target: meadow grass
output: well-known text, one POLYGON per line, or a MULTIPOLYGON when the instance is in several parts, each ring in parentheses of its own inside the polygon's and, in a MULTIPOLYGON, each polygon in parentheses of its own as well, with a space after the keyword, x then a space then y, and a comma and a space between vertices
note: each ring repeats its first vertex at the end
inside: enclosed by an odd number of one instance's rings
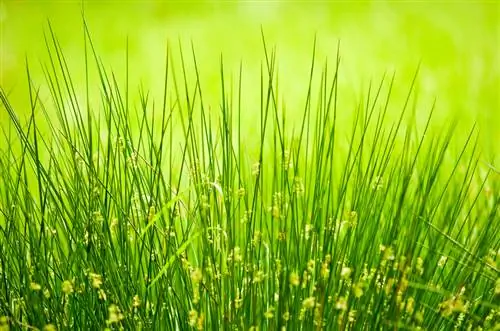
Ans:
POLYGON ((265 45, 260 77, 259 113, 254 123, 242 122, 243 112, 249 111, 241 102, 243 65, 235 76, 227 73, 220 58, 220 105, 205 105, 194 46, 177 61, 167 49, 162 100, 153 100, 142 87, 137 93, 130 86, 127 64, 124 83, 103 65, 86 32, 84 56, 86 79, 84 88, 75 85, 56 37, 51 32, 46 39, 50 62, 43 66, 50 99, 42 97, 42 88, 32 81, 27 63, 30 111, 14 110, 3 87, 0 91, 1 105, 11 122, 2 126, 4 143, 0 160, 0 329, 71 329, 266 330, 495 329, 500 327, 499 229, 500 183, 498 170, 482 161, 477 142, 477 131, 454 133, 455 121, 440 130, 432 129, 432 111, 414 107, 413 81, 396 119, 386 116, 395 80, 390 75, 371 85, 363 99, 352 109, 340 109, 338 82, 340 53, 315 76, 318 66, 313 49, 310 76, 304 79, 304 106, 299 122, 287 117, 286 104, 280 100, 275 50, 265 45), (95 99, 89 91, 97 86, 101 99, 95 99), (423 125, 417 123, 422 113, 429 113, 423 125), (338 121, 347 113, 351 124, 338 121), (132 103, 132 95, 138 95, 138 104, 132 103), (84 100, 77 96, 84 89, 84 100))

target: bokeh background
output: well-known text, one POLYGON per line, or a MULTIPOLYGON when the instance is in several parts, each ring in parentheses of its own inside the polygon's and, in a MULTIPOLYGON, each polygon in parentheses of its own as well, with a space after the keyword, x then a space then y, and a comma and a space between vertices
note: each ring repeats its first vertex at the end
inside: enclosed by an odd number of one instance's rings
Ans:
MULTIPOLYGON (((480 142, 488 160, 493 160, 500 150, 500 29, 500 3, 496 1, 288 1, 26 1, 2 0, 0 4, 0 83, 19 115, 28 110, 25 58, 29 61, 34 80, 42 86, 45 82, 39 65, 48 60, 44 37, 50 21, 64 51, 77 86, 83 87, 84 73, 82 7, 97 51, 105 64, 116 71, 119 78, 124 77, 126 43, 128 37, 131 89, 143 85, 154 93, 161 93, 167 40, 179 62, 179 45, 183 46, 190 67, 190 42, 194 44, 207 103, 217 108, 220 91, 219 62, 222 53, 228 75, 237 74, 240 61, 243 65, 245 111, 249 121, 257 114, 260 66, 264 58, 261 35, 262 28, 269 46, 276 46, 280 81, 280 95, 292 117, 303 109, 314 37, 317 36, 317 61, 322 66, 327 57, 333 66, 339 40, 342 59, 340 82, 343 115, 348 117, 366 92, 370 79, 377 83, 385 73, 396 73, 396 82, 393 113, 401 108, 417 66, 421 63, 417 84, 418 112, 425 115, 436 98, 435 127, 445 123, 452 116, 460 118, 461 133, 476 123, 480 131, 480 142)), ((6 115, 3 109, 0 120, 5 121, 6 115)))

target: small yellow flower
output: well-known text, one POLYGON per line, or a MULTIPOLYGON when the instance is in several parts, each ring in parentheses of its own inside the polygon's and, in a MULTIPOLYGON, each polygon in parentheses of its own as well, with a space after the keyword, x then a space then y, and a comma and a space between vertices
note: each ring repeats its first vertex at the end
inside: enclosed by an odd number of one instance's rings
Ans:
POLYGON ((272 206, 271 211, 273 218, 278 219, 280 218, 281 213, 280 209, 278 205, 273 205, 273 208, 272 206))
POLYGON ((55 331, 57 330, 55 326, 52 324, 48 324, 43 327, 43 331, 55 331))
POLYGON ((417 260, 416 267, 416 271, 417 271, 419 275, 422 275, 424 271, 424 266, 423 268, 424 263, 423 259, 420 257, 418 257, 417 260))
POLYGON ((304 270, 302 277, 302 287, 304 290, 307 286, 308 281, 311 280, 311 274, 309 274, 307 270, 304 270))
POLYGON ((9 331, 9 318, 6 316, 0 316, 0 331, 9 331))
POLYGON ((241 248, 237 246, 236 246, 233 251, 233 258, 236 263, 242 262, 243 258, 242 254, 241 253, 241 248))
POLYGON ((358 215, 356 211, 350 211, 348 214, 349 222, 348 220, 349 225, 353 227, 357 225, 358 217, 358 215))
POLYGON ((415 312, 415 319, 419 324, 423 322, 424 318, 424 312, 422 310, 415 312))
POLYGON ((281 231, 278 233, 277 240, 280 241, 285 241, 286 239, 286 233, 285 231, 281 231))
POLYGON ((399 286, 399 290, 402 292, 406 291, 407 287, 408 289, 409 282, 407 278, 403 276, 403 277, 400 281, 399 286))
POLYGON ((99 289, 98 291, 99 299, 103 301, 106 301, 107 297, 105 291, 103 289, 99 289))
POLYGON ((94 288, 99 289, 102 284, 102 279, 101 275, 94 273, 89 273, 89 277, 91 281, 93 289, 94 288))
POLYGON ((329 266, 329 260, 324 260, 326 261, 322 263, 320 273, 322 278, 326 280, 328 277, 330 273, 329 266))
POLYGON ((109 324, 118 323, 125 318, 124 317, 121 311, 117 305, 113 304, 108 307, 108 319, 106 322, 109 326, 109 324))
POLYGON ((195 310, 193 309, 189 311, 188 316, 188 323, 191 327, 195 327, 197 322, 198 316, 198 312, 195 310))
POLYGON ((315 260, 312 259, 308 261, 307 266, 307 270, 312 273, 314 271, 315 267, 315 260))
POLYGON ((439 305, 440 310, 442 315, 446 317, 451 315, 456 312, 460 312, 462 313, 466 311, 465 306, 461 298, 459 297, 453 297, 443 302, 439 305))
POLYGON ((300 277, 297 272, 292 272, 289 277, 289 281, 292 286, 299 286, 300 284, 300 277))
POLYGON ((110 229, 113 231, 115 230, 118 225, 118 220, 115 216, 111 221, 110 225, 110 229))
POLYGON ((204 323, 205 317, 206 316, 202 313, 201 313, 198 318, 197 321, 196 326, 198 331, 199 331, 203 330, 204 323))
POLYGON ((305 299, 304 299, 302 303, 303 308, 308 309, 313 309, 315 305, 315 297, 309 297, 305 299))
POLYGON ((335 304, 335 307, 336 309, 346 311, 347 309, 347 301, 345 297, 339 297, 335 304))
POLYGON ((140 299, 138 295, 134 295, 133 300, 132 306, 135 308, 138 308, 139 307, 141 303, 140 299))
POLYGON ((343 267, 341 270, 341 275, 340 273, 341 278, 346 279, 350 278, 350 276, 352 272, 351 268, 347 267, 343 267))
POLYGON ((200 268, 196 268, 191 271, 190 275, 192 282, 196 284, 200 283, 203 277, 202 273, 200 268))
POLYGON ((303 195, 305 191, 305 188, 302 180, 300 177, 296 177, 294 178, 294 182, 293 191, 298 195, 303 195))
POLYGON ((260 231, 256 231, 255 230, 254 235, 251 242, 252 246, 255 246, 261 241, 262 237, 262 233, 260 231))
POLYGON ((350 323, 354 323, 356 319, 357 311, 355 310, 350 310, 348 316, 348 320, 350 323))
POLYGON ((406 305, 406 311, 408 314, 412 314, 414 310, 415 305, 415 301, 413 297, 409 297, 407 300, 406 305))
POLYGON ((74 290, 72 282, 69 280, 64 280, 62 284, 62 291, 67 295, 68 295, 74 292, 74 290))
POLYGON ((195 303, 195 304, 199 302, 200 298, 199 284, 197 284, 193 286, 193 303, 195 303))
POLYGON ((254 273, 253 282, 254 283, 258 283, 263 281, 265 277, 265 275, 263 271, 262 270, 258 270, 254 273))
POLYGON ((234 300, 234 305, 236 309, 238 309, 242 307, 243 300, 238 292, 234 300))
POLYGON ((33 282, 30 283, 30 288, 34 291, 40 291, 42 287, 41 286, 40 284, 33 282))
POLYGON ((439 260, 437 265, 439 268, 443 268, 447 261, 447 257, 445 256, 441 256, 439 260))
POLYGON ((364 284, 361 282, 357 282, 353 287, 353 293, 356 298, 360 298, 364 293, 363 288, 364 284))
POLYGON ((311 232, 313 232, 313 226, 311 224, 307 223, 306 225, 305 223, 304 230, 304 235, 306 240, 310 240, 309 239, 311 236, 311 232))
POLYGON ((252 165, 252 175, 255 176, 259 175, 260 169, 260 164, 261 163, 257 162, 252 165))
POLYGON ((395 259, 394 249, 392 247, 388 247, 383 250, 384 254, 383 256, 383 260, 387 260, 392 261, 395 259))
POLYGON ((266 319, 270 319, 274 317, 274 309, 275 308, 271 307, 270 308, 269 307, 265 313, 264 312, 264 316, 266 319))
POLYGON ((287 171, 288 170, 293 168, 293 161, 289 150, 285 150, 282 156, 282 160, 281 163, 283 170, 287 171))
POLYGON ((390 295, 388 294, 392 293, 395 282, 394 278, 388 278, 385 284, 385 288, 384 288, 386 295, 390 295))

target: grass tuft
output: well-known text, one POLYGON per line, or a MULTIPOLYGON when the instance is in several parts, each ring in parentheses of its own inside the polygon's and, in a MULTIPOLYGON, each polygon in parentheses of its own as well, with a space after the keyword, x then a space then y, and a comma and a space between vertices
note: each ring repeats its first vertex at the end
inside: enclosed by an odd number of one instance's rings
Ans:
POLYGON ((243 103, 243 63, 234 77, 220 60, 220 105, 206 105, 194 44, 188 57, 179 46, 179 57, 173 56, 170 43, 166 51, 163 96, 158 102, 141 86, 135 103, 129 80, 128 49, 124 83, 102 64, 85 24, 85 87, 75 86, 64 55, 51 26, 45 38, 50 61, 42 65, 46 79, 42 86, 35 85, 26 60, 30 110, 14 109, 4 89, 0 87, 0 102, 10 121, 1 125, 4 143, 0 158, 0 330, 23 328, 54 329, 233 329, 237 330, 386 329, 495 329, 499 328, 500 180, 495 166, 481 161, 476 129, 456 135, 454 122, 439 130, 432 129, 432 107, 423 126, 417 124, 425 111, 416 107, 414 91, 417 70, 397 117, 389 116, 395 77, 386 76, 378 83, 371 83, 364 98, 352 109, 339 106, 342 94, 339 89, 340 51, 319 70, 314 43, 302 114, 294 119, 287 110, 286 99, 281 101, 276 49, 268 46, 262 33, 264 57, 260 71, 259 109, 251 123, 244 122, 250 109, 243 103), (98 87, 99 98, 91 91, 98 87))

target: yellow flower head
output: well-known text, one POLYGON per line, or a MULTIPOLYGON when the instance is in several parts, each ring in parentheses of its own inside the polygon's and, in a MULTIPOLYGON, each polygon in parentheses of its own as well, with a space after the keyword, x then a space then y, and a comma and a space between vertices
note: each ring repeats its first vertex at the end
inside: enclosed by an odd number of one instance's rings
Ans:
POLYGON ((347 267, 343 267, 341 270, 341 278, 346 279, 348 279, 350 276, 352 272, 351 268, 347 267))
POLYGON ((315 306, 315 297, 309 297, 305 299, 304 299, 302 303, 303 308, 308 309, 313 309, 315 306))
POLYGON ((264 316, 266 319, 270 319, 274 317, 274 309, 275 308, 271 307, 270 308, 269 307, 265 313, 264 312, 264 316))
POLYGON ((48 324, 43 327, 43 331, 55 331, 57 330, 55 326, 52 324, 48 324))
POLYGON ((41 290, 41 285, 37 283, 33 282, 30 283, 30 287, 33 291, 37 291, 41 290))
POLYGON ((118 323, 125 318, 121 312, 121 311, 117 305, 113 304, 108 307, 108 320, 105 322, 108 324, 118 323))
POLYGON ((89 273, 89 277, 91 281, 93 289, 94 288, 99 289, 102 284, 102 279, 101 275, 94 273, 89 273))
POLYGON ((68 295, 74 292, 74 290, 72 282, 69 280, 64 280, 62 284, 62 291, 67 295, 68 295))
POLYGON ((190 275, 192 282, 196 284, 200 283, 203 277, 202 273, 200 268, 195 268, 191 271, 190 275))
POLYGON ((336 302, 335 307, 336 309, 346 311, 347 309, 347 301, 345 297, 339 297, 337 301, 336 302))
POLYGON ((289 277, 289 281, 292 286, 299 286, 300 284, 300 277, 297 272, 292 272, 289 277))
POLYGON ((188 323, 191 327, 195 327, 197 322, 198 316, 198 312, 195 310, 193 309, 189 311, 188 316, 188 323))
POLYGON ((138 295, 136 295, 133 297, 133 301, 132 305, 134 308, 138 308, 139 307, 141 303, 140 299, 138 295))

